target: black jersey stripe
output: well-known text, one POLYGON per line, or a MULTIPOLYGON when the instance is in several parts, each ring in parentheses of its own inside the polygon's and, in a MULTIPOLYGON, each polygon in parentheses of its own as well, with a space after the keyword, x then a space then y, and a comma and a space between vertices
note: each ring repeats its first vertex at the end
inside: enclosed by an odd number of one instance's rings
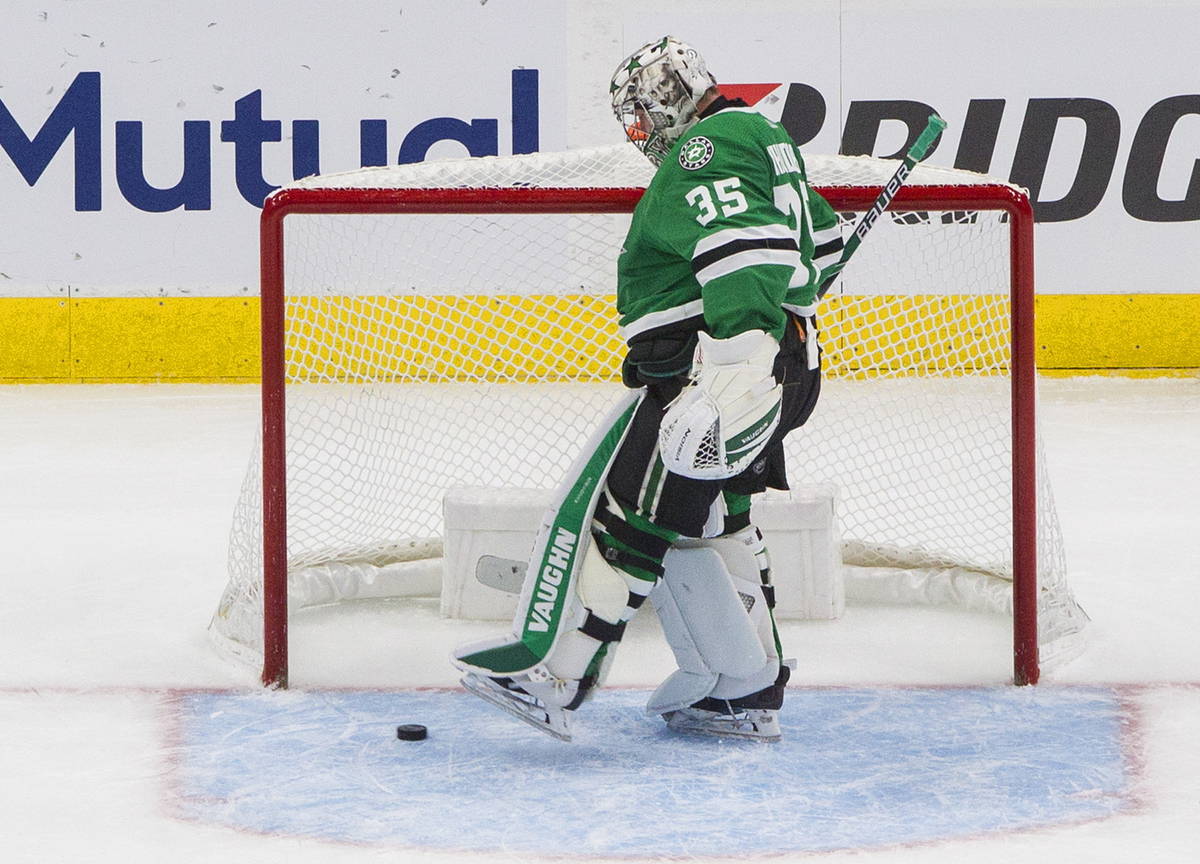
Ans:
POLYGON ((820 259, 833 254, 839 253, 844 247, 844 240, 839 236, 838 238, 816 246, 813 256, 814 259, 820 259))
POLYGON ((753 250, 778 250, 799 252, 799 246, 794 238, 770 237, 761 238, 746 238, 734 240, 700 254, 692 259, 692 273, 697 274, 706 267, 727 257, 743 252, 753 250))

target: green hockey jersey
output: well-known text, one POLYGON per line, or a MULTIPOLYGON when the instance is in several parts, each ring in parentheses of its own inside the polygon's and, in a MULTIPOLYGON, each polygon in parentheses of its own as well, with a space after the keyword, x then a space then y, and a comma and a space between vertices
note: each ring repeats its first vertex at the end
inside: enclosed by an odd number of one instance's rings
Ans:
POLYGON ((786 324, 785 307, 802 314, 812 314, 822 269, 836 263, 843 243, 836 216, 826 201, 809 187, 802 158, 785 129, 748 107, 724 107, 696 123, 666 157, 636 208, 618 263, 617 303, 622 334, 626 341, 658 327, 682 325, 702 326, 717 338, 728 338, 751 329, 763 329, 779 339, 786 324))

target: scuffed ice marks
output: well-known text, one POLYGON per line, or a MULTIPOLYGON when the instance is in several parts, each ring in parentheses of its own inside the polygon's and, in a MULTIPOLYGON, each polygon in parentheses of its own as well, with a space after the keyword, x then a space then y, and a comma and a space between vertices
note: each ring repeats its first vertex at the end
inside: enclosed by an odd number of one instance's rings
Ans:
POLYGON ((254 831, 356 843, 551 855, 576 854, 707 856, 851 849, 926 842, 1102 818, 1131 806, 1121 701, 1107 688, 993 688, 794 690, 783 707, 783 741, 777 745, 676 736, 643 711, 644 691, 603 691, 579 714, 575 743, 561 744, 527 729, 459 691, 194 693, 179 699, 179 744, 174 777, 178 809, 185 817, 254 831), (421 722, 430 728, 425 742, 396 741, 397 722, 421 722))

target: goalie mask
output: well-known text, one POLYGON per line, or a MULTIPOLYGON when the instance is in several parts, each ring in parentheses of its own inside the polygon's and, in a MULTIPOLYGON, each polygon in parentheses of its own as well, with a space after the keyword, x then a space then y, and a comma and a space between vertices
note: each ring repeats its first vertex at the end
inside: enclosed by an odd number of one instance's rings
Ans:
POLYGON ((708 90, 716 84, 714 77, 708 72, 704 59, 694 48, 669 35, 642 47, 622 63, 615 72, 610 87, 613 109, 627 136, 654 164, 659 165, 677 140, 696 122, 697 105, 708 90))

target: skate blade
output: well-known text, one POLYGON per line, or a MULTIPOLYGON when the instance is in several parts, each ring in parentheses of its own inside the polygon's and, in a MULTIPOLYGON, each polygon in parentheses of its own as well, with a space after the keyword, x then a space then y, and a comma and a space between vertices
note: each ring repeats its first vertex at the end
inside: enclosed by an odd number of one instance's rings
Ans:
POLYGON ((776 724, 765 725, 748 718, 696 718, 688 717, 679 712, 670 712, 663 715, 672 731, 692 735, 721 738, 734 738, 765 743, 778 743, 781 739, 781 734, 776 724))
POLYGON ((514 716, 542 732, 564 742, 570 742, 572 739, 565 710, 546 708, 531 697, 526 698, 495 683, 483 676, 470 673, 462 678, 460 682, 467 691, 514 716))

